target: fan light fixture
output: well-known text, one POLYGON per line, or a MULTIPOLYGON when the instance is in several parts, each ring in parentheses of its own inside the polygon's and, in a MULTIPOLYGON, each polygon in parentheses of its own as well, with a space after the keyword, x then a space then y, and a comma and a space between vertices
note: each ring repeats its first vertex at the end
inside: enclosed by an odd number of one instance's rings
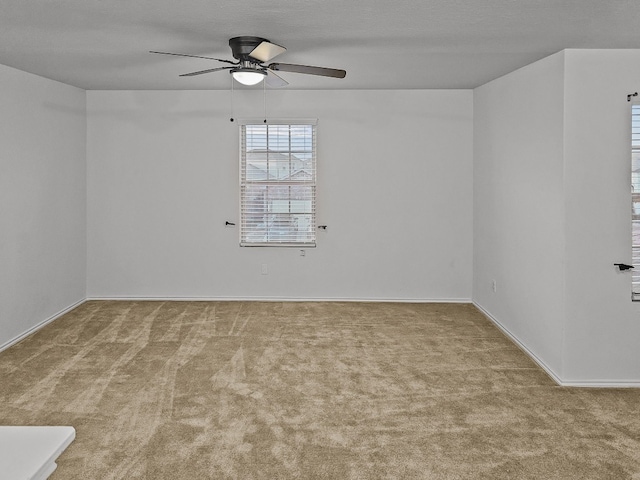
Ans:
POLYGON ((255 85, 261 82, 266 76, 266 72, 252 68, 237 68, 230 71, 235 80, 244 85, 255 85))

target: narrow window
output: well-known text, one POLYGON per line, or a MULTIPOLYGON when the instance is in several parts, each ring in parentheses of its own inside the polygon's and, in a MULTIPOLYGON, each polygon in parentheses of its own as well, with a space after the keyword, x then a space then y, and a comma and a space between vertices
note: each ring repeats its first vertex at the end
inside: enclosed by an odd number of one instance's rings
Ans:
POLYGON ((286 124, 241 124, 240 167, 241 216, 240 241, 241 246, 315 246, 316 239, 315 226, 316 168, 316 123, 286 124))
POLYGON ((631 118, 632 130, 631 155, 632 205, 632 263, 635 268, 632 271, 632 299, 636 301, 640 301, 640 104, 632 104, 631 118))

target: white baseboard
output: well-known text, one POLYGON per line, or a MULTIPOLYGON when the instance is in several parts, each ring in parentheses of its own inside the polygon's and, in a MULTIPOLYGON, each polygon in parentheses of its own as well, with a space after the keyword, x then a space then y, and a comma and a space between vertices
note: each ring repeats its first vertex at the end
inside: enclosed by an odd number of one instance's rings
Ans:
POLYGON ((564 386, 563 382, 559 375, 541 359, 534 353, 501 323, 493 315, 475 301, 473 303, 476 308, 477 308, 500 330, 512 341, 540 367, 545 371, 550 378, 560 386, 564 386))
POLYGON ((594 388, 640 388, 640 382, 636 381, 626 380, 604 380, 582 381, 565 380, 562 382, 562 386, 567 387, 594 388))
POLYGON ((84 303, 86 302, 86 299, 82 299, 77 302, 67 307, 55 314, 49 317, 43 321, 32 327, 16 337, 6 342, 0 346, 0 352, 6 349, 19 342, 28 336, 34 333, 48 324, 84 303))
POLYGON ((477 308, 526 354, 549 375, 550 378, 560 386, 565 387, 594 388, 640 388, 640 382, 633 380, 571 380, 563 379, 550 367, 524 344, 490 313, 475 301, 472 304, 477 308))
POLYGON ((351 297, 347 298, 335 297, 298 298, 288 297, 199 297, 193 297, 189 296, 181 297, 159 296, 94 296, 86 298, 89 300, 135 301, 237 301, 284 302, 353 302, 386 303, 453 303, 468 304, 472 303, 470 298, 428 299, 422 298, 373 298, 365 297, 357 298, 351 297))

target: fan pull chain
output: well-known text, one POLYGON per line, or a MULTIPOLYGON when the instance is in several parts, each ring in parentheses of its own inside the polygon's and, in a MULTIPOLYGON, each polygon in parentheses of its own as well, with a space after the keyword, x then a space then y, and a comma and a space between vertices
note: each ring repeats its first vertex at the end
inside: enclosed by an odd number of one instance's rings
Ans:
POLYGON ((266 94, 266 79, 262 81, 263 85, 263 89, 264 109, 264 122, 266 125, 267 121, 267 113, 266 94))
POLYGON ((233 122, 234 122, 234 80, 232 75, 230 75, 231 81, 231 116, 230 121, 233 122))

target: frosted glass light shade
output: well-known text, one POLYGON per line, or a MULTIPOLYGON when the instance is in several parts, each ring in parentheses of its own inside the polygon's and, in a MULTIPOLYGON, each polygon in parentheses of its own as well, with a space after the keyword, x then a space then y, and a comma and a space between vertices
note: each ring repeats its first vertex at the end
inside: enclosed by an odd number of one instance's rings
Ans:
POLYGON ((231 72, 234 79, 240 83, 246 85, 256 85, 266 77, 266 73, 260 70, 250 69, 236 69, 231 72))

